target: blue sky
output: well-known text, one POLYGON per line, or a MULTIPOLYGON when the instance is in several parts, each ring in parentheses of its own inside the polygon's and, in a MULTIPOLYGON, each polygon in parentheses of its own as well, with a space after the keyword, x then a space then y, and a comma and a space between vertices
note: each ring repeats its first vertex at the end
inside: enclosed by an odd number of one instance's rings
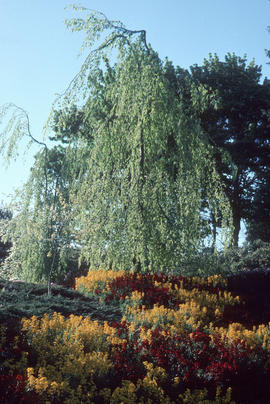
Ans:
MULTIPOLYGON (((168 57, 174 64, 186 68, 196 63, 201 64, 203 59, 210 53, 217 53, 222 60, 227 52, 235 52, 239 57, 247 53, 248 60, 255 58, 256 63, 262 66, 263 77, 270 76, 270 69, 263 49, 270 48, 270 35, 267 31, 267 27, 270 23, 270 0, 264 0, 138 0, 134 1, 124 0, 84 0, 81 5, 104 12, 108 18, 121 20, 129 29, 146 29, 147 39, 162 58, 168 57)), ((82 35, 68 32, 63 21, 76 13, 71 10, 63 10, 70 2, 63 0, 0 0, 0 105, 11 101, 24 108, 30 116, 32 133, 38 139, 42 139, 42 130, 47 118, 56 93, 61 93, 79 70, 82 60, 77 57, 82 40, 82 35)), ((21 154, 8 170, 3 168, 4 162, 0 156, 0 202, 8 200, 7 195, 26 180, 33 160, 33 155, 38 149, 32 148, 24 158, 21 154)))

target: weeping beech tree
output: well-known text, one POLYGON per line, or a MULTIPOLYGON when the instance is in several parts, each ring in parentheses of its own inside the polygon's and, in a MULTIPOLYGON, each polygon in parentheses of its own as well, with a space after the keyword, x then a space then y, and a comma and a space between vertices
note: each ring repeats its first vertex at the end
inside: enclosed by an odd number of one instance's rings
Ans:
POLYGON ((89 169, 72 204, 77 207, 78 220, 77 237, 82 249, 82 255, 93 267, 103 265, 107 267, 128 268, 134 267, 140 270, 175 269, 203 245, 205 232, 205 221, 202 216, 202 200, 207 201, 209 211, 216 212, 221 210, 224 214, 224 224, 229 222, 228 205, 213 161, 211 148, 198 124, 191 113, 187 114, 183 97, 177 86, 177 73, 171 63, 161 61, 157 53, 147 44, 145 31, 129 31, 121 24, 109 21, 103 14, 91 13, 85 23, 74 19, 70 24, 76 30, 84 29, 94 36, 96 25, 110 29, 111 33, 97 50, 107 52, 109 47, 117 45, 119 53, 112 68, 108 62, 107 55, 101 70, 88 64, 88 81, 86 87, 81 87, 86 94, 90 84, 90 92, 84 108, 87 113, 88 123, 93 132, 93 145, 89 158, 89 169))
MULTIPOLYGON (((90 49, 80 71, 71 82, 64 94, 57 98, 47 124, 47 128, 55 128, 54 119, 56 113, 60 132, 54 139, 68 145, 69 153, 65 153, 63 170, 49 170, 48 151, 43 150, 43 158, 37 159, 43 170, 34 170, 28 186, 31 202, 25 205, 35 213, 36 217, 24 215, 24 229, 35 220, 42 222, 38 228, 46 233, 38 250, 33 244, 33 236, 26 252, 25 262, 36 253, 36 262, 42 258, 41 272, 49 277, 52 262, 46 263, 43 256, 49 257, 54 248, 53 240, 57 239, 61 220, 68 223, 72 241, 81 250, 81 258, 87 261, 91 267, 135 268, 142 271, 150 271, 166 269, 170 271, 180 267, 202 246, 209 231, 203 212, 214 214, 223 213, 223 229, 229 231, 230 215, 229 206, 219 177, 216 171, 211 148, 191 110, 187 109, 179 78, 180 69, 175 69, 171 63, 162 60, 146 41, 146 31, 130 31, 120 21, 111 21, 102 13, 80 8, 80 12, 86 12, 86 18, 76 18, 67 22, 67 27, 74 31, 85 31, 86 37, 81 49, 90 49), (64 110, 79 110, 82 117, 82 130, 66 130, 67 116, 64 110), (35 185, 37 181, 44 190, 42 199, 35 185), (64 209, 58 197, 59 188, 64 195, 64 209), (47 181, 49 172, 53 189, 49 190, 47 181), (53 220, 58 211, 60 216, 58 220, 53 220), (47 200, 48 209, 42 205, 47 200), (63 182, 65 174, 69 180, 63 182)), ((69 243, 58 243, 59 254, 69 243)), ((14 135, 21 133, 20 129, 10 137, 14 145, 14 135)), ((23 249, 23 244, 18 243, 18 250, 23 249)))

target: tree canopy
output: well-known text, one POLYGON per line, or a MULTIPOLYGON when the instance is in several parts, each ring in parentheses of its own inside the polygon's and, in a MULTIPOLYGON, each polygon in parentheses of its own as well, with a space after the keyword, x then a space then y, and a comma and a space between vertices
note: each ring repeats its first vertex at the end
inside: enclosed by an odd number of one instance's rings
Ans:
POLYGON ((195 89, 192 96, 197 104, 199 121, 211 144, 214 148, 214 156, 216 163, 216 168, 222 180, 227 197, 230 202, 232 212, 234 232, 233 237, 233 243, 237 248, 239 235, 241 218, 248 221, 253 217, 262 193, 260 183, 265 180, 268 174, 268 168, 270 159, 269 136, 270 84, 265 80, 261 85, 261 68, 252 61, 248 64, 246 57, 242 58, 232 54, 227 54, 223 63, 217 56, 211 56, 205 60, 202 66, 191 66, 191 74, 195 89))
POLYGON ((47 138, 42 142, 32 136, 28 115, 8 104, 2 110, 2 116, 13 110, 11 118, 2 135, 2 151, 11 157, 19 139, 25 135, 40 146, 28 181, 17 199, 18 210, 5 230, 13 246, 9 262, 22 278, 36 280, 46 279, 50 289, 50 283, 66 272, 74 250, 90 266, 148 271, 181 269, 196 252, 203 248, 210 233, 215 240, 216 225, 221 225, 228 243, 234 224, 234 243, 237 244, 239 220, 245 217, 250 208, 257 176, 265 162, 262 151, 267 149, 266 125, 268 121, 263 111, 269 108, 268 86, 259 85, 260 69, 254 64, 246 65, 246 60, 229 54, 224 63, 212 56, 202 67, 194 66, 189 73, 166 60, 162 60, 147 42, 145 30, 130 31, 120 21, 111 21, 102 13, 80 8, 85 17, 69 20, 66 25, 73 31, 83 31, 86 37, 81 49, 89 51, 80 71, 70 83, 66 91, 56 99, 47 123, 47 138))

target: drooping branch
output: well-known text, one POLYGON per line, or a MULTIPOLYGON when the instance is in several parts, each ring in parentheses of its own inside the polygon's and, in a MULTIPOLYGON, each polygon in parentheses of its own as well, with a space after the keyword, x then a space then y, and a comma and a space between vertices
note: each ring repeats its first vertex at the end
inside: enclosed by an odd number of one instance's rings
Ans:
MULTIPOLYGON (((75 19, 67 20, 66 23, 67 27, 73 31, 87 31, 87 36, 81 48, 81 52, 87 48, 90 48, 90 51, 83 62, 79 72, 73 77, 68 86, 62 93, 58 94, 52 106, 52 110, 62 98, 67 97, 72 94, 72 90, 78 86, 79 80, 83 80, 86 75, 86 71, 91 68, 91 66, 94 60, 102 56, 102 52, 108 50, 113 47, 118 40, 122 40, 125 43, 132 49, 132 43, 130 40, 131 37, 139 34, 147 52, 149 54, 150 50, 146 40, 146 30, 131 30, 126 28, 123 23, 119 21, 109 20, 107 16, 103 13, 89 8, 73 6, 73 10, 87 12, 91 13, 84 20, 80 19, 75 19), (102 43, 98 47, 91 49, 100 37, 101 34, 110 29, 110 34, 106 36, 102 43)), ((47 127, 50 121, 51 115, 47 122, 47 127)))
MULTIPOLYGON (((100 15, 103 20, 105 23, 105 27, 110 28, 116 31, 117 32, 122 32, 122 37, 130 36, 138 34, 140 34, 146 49, 149 54, 150 50, 147 44, 146 39, 146 31, 144 30, 131 30, 126 28, 123 23, 119 21, 109 20, 105 13, 104 13, 100 11, 88 8, 83 7, 79 7, 73 6, 74 9, 82 11, 87 11, 93 14, 100 15)), ((101 46, 96 49, 96 51, 102 49, 107 45, 103 44, 101 46)))
POLYGON ((20 107, 13 103, 9 103, 11 104, 7 104, 11 107, 13 107, 19 111, 21 111, 21 112, 24 117, 25 118, 27 127, 26 136, 30 137, 33 141, 33 142, 38 144, 44 147, 45 147, 46 151, 48 149, 47 145, 45 143, 38 140, 32 135, 30 127, 30 121, 28 113, 21 107, 20 107))
MULTIPOLYGON (((8 103, 1 107, 2 110, 7 112, 8 110, 13 109, 15 110, 10 120, 11 121, 9 125, 12 126, 18 120, 17 126, 18 124, 20 128, 20 133, 18 133, 18 138, 13 141, 15 147, 16 141, 17 141, 24 136, 30 138, 32 142, 44 147, 45 151, 45 164, 44 168, 45 182, 45 196, 48 192, 48 178, 47 174, 48 162, 48 147, 46 143, 41 141, 37 139, 32 135, 29 116, 26 110, 22 107, 18 106, 14 103, 8 103), (16 111, 20 113, 16 115, 16 111)), ((6 143, 10 142, 10 139, 7 139, 6 143)))

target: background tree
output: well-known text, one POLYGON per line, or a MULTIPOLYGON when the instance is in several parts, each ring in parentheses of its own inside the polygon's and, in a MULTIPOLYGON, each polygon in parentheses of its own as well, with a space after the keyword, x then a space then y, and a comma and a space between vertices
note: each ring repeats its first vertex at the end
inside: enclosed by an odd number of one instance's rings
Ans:
MULTIPOLYGON (((255 217, 255 211, 259 209, 258 202, 262 195, 263 189, 261 185, 265 178, 265 168, 269 163, 270 159, 269 142, 269 116, 267 112, 270 108, 270 87, 268 82, 260 83, 261 73, 261 68, 253 62, 247 64, 247 58, 241 58, 233 54, 227 54, 224 63, 215 55, 204 61, 202 66, 195 65, 191 67, 191 74, 193 82, 192 98, 198 113, 201 126, 213 147, 217 170, 222 180, 226 194, 231 206, 234 230, 233 239, 233 245, 237 247, 239 235, 241 219, 249 220, 255 217)), ((265 187, 263 192, 267 192, 265 187)))
MULTIPOLYGON (((265 157, 266 164, 265 165, 259 174, 258 177, 257 191, 254 197, 253 204, 253 209, 247 223, 247 240, 250 242, 254 242, 257 240, 261 240, 270 243, 270 168, 269 164, 270 158, 269 146, 268 148, 268 152, 265 157)), ((264 85, 270 86, 270 81, 266 77, 264 80, 264 85)), ((265 111, 270 121, 270 110, 265 111)), ((270 50, 266 50, 266 55, 270 58, 270 50)), ((268 31, 270 32, 270 27, 267 27, 268 31)), ((268 146, 269 144, 269 139, 268 141, 268 146)))
POLYGON ((267 172, 265 172, 262 177, 261 175, 258 179, 256 190, 253 201, 253 207, 251 213, 247 222, 247 240, 250 242, 254 242, 257 240, 261 240, 264 242, 270 243, 270 170, 269 165, 265 167, 267 172))

